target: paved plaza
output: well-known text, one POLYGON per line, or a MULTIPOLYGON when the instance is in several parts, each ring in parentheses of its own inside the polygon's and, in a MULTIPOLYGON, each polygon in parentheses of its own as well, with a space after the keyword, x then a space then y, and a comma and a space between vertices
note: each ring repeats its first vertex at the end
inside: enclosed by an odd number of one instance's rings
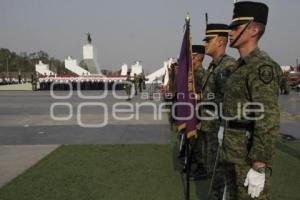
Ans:
MULTIPOLYGON (((132 101, 121 100, 114 98, 110 91, 105 99, 100 99, 81 97, 75 90, 71 97, 67 99, 54 99, 51 95, 49 91, 0 91, 0 145, 26 145, 49 144, 123 144, 138 143, 164 144, 170 142, 170 130, 167 118, 166 113, 162 113, 162 119, 156 119, 154 115, 158 113, 160 103, 157 99, 151 100, 145 99, 147 93, 134 97, 132 101), (132 114, 132 120, 118 120, 112 113, 113 106, 117 103, 132 104, 131 112, 126 113, 116 112, 116 116, 121 117, 130 117, 132 114), (107 125, 100 127, 85 127, 88 126, 100 125, 107 121, 107 125), (53 108, 53 116, 59 118, 58 120, 51 117, 51 107, 56 104, 53 108), (59 120, 63 118, 67 118, 70 113, 70 107, 73 113, 69 119, 59 120), (107 106, 108 113, 105 115, 103 105, 107 106), (79 107, 82 107, 79 114, 79 107)), ((293 93, 288 96, 280 96, 281 118, 281 126, 280 133, 291 135, 300 139, 300 134, 298 130, 300 129, 300 93, 293 93)), ((85 91, 82 95, 89 96, 100 96, 102 91, 85 91)), ((67 96, 68 92, 58 91, 54 93, 58 96, 67 96)), ((125 95, 120 91, 118 95, 125 95)), ((121 107, 123 110, 129 106, 121 107)))
MULTIPOLYGON (((0 145, 9 145, 58 144, 128 144, 132 143, 137 144, 149 143, 154 144, 165 144, 170 142, 170 130, 165 112, 162 115, 162 120, 154 119, 158 112, 154 110, 159 108, 159 100, 144 100, 145 95, 138 95, 130 101, 115 99, 110 91, 105 99, 82 99, 75 90, 71 98, 59 100, 52 97, 49 91, 40 91, 36 92, 24 91, 6 92, 2 91, 0 94, 0 145), (112 114, 113 105, 117 103, 132 104, 132 110, 128 113, 115 112, 117 117, 128 117, 132 116, 132 120, 118 120, 112 114), (70 106, 73 114, 68 120, 59 120, 68 116, 70 113, 70 106), (53 107, 53 114, 58 120, 51 117, 51 107, 55 104, 58 106, 53 107), (100 125, 107 121, 107 125, 100 127, 93 127, 100 125), (59 103, 67 103, 67 106, 61 106, 56 104, 59 103), (107 107, 108 113, 104 112, 104 106, 107 107), (92 105, 101 103, 101 106, 92 105), (82 111, 77 111, 80 106, 82 111), (143 103, 143 106, 137 107, 143 103), (148 107, 145 103, 149 104, 148 107)), ((90 96, 100 96, 102 91, 86 91, 83 95, 90 96)), ((56 92, 55 94, 61 96, 68 95, 68 92, 56 92)), ((121 104, 119 108, 125 109, 129 106, 122 107, 121 104)), ((118 95, 125 95, 122 91, 118 95)))

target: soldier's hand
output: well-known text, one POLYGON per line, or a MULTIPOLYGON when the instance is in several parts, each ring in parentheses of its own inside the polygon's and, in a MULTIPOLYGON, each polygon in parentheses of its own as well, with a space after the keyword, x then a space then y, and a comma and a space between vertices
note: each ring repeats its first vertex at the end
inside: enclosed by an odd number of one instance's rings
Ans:
POLYGON ((245 180, 244 185, 246 188, 248 185, 248 193, 251 197, 252 198, 258 198, 261 192, 263 191, 265 183, 265 173, 262 173, 258 172, 251 168, 248 172, 247 176, 245 180))

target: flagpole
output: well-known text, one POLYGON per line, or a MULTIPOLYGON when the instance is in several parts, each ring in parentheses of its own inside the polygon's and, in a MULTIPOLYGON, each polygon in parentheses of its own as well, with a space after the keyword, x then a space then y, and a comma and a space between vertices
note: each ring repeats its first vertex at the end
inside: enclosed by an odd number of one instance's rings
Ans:
MULTIPOLYGON (((188 12, 187 15, 185 19, 186 23, 186 34, 187 32, 186 43, 187 45, 186 52, 187 50, 186 55, 189 55, 190 47, 190 16, 188 12)), ((189 64, 189 59, 187 56, 186 62, 187 70, 189 70, 190 62, 189 64)))
MULTIPOLYGON (((186 146, 185 151, 186 149, 186 158, 185 156, 186 162, 186 185, 185 200, 190 200, 190 148, 189 139, 187 135, 187 130, 184 131, 186 131, 185 136, 186 146)), ((186 55, 187 76, 187 79, 188 81, 190 62, 190 56, 189 58, 190 52, 190 17, 188 12, 187 15, 185 19, 186 25, 186 52, 187 50, 186 55)), ((187 86, 188 88, 188 85, 187 86)))

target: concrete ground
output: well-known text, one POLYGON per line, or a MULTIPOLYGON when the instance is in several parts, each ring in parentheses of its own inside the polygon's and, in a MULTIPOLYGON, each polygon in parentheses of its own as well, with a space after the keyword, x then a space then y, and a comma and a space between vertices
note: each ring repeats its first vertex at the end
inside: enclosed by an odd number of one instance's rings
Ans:
POLYGON ((59 145, 0 145, 0 188, 6 184, 15 177, 21 174, 51 152, 56 149, 59 145))
POLYGON ((291 92, 291 94, 289 95, 282 95, 279 97, 279 101, 281 113, 280 133, 286 135, 290 135, 296 138, 296 139, 300 139, 300 92, 291 92))
MULTIPOLYGON (((165 144, 170 142, 170 135, 167 117, 165 113, 162 114, 162 119, 155 119, 157 112, 155 109, 159 109, 159 101, 141 100, 144 96, 138 96, 134 98, 129 102, 125 100, 119 100, 113 97, 111 92, 105 99, 84 99, 75 92, 70 98, 61 100, 52 98, 49 92, 45 91, 29 92, 30 91, 6 92, 2 91, 0 94, 0 145, 21 145, 44 144, 127 144, 132 143, 136 144, 140 143, 165 144), (128 113, 115 112, 115 118, 112 113, 113 107, 117 103, 130 104, 133 110, 128 113), (116 117, 131 117, 132 115, 133 119, 127 120, 117 120, 116 117), (88 126, 100 125, 105 122, 107 122, 105 127, 85 127, 88 126), (70 106, 73 113, 69 119, 61 120, 62 117, 66 118, 70 113, 70 106), (53 106, 53 116, 61 119, 54 119, 51 115, 51 106, 53 106), (64 106, 54 106, 58 103, 68 104, 64 106), (141 107, 137 107, 143 103, 149 104, 141 107), (93 105, 101 103, 101 107, 93 105), (108 109, 104 113, 104 107, 108 109)), ((96 95, 101 93, 96 91, 87 91, 83 94, 90 95, 96 95)), ((67 95, 67 92, 56 92, 57 95, 67 95)), ((128 109, 128 105, 124 105, 117 108, 128 109)), ((124 95, 124 92, 119 92, 120 95, 124 95)))
POLYGON ((25 83, 23 84, 4 85, 0 85, 0 91, 32 91, 32 84, 30 83, 25 83))

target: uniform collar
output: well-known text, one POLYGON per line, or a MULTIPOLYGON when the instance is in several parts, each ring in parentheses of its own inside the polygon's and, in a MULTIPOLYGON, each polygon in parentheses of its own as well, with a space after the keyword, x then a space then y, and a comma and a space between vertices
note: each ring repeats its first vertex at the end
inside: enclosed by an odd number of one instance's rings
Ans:
POLYGON ((195 67, 194 71, 202 70, 200 69, 203 67, 202 64, 200 64, 196 66, 195 67))
POLYGON ((212 61, 212 65, 217 66, 221 63, 223 59, 226 55, 225 53, 222 55, 217 59, 212 61))
POLYGON ((241 65, 250 63, 252 58, 253 58, 253 56, 260 54, 261 50, 258 48, 257 48, 253 50, 250 54, 243 58, 239 58, 238 61, 239 64, 241 65))
POLYGON ((217 59, 216 60, 212 60, 208 68, 209 71, 212 72, 213 72, 216 67, 220 64, 226 55, 225 53, 222 55, 217 59))

